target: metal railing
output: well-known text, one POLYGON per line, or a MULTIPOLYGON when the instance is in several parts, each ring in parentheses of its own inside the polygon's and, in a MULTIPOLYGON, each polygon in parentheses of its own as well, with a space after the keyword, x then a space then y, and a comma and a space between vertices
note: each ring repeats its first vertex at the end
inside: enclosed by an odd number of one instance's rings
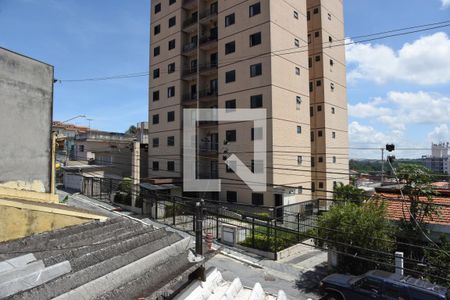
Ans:
POLYGON ((194 50, 197 49, 197 42, 190 42, 192 43, 188 43, 183 46, 183 53, 186 53, 194 50))
POLYGON ((200 14, 200 20, 211 17, 216 17, 218 15, 218 11, 217 7, 213 9, 208 9, 204 11, 200 14))

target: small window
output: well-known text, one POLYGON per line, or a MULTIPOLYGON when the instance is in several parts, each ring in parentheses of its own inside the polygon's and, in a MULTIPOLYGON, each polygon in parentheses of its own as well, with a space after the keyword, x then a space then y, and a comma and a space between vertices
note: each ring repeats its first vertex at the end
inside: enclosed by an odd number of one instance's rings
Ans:
POLYGON ((323 84, 322 83, 321 80, 317 80, 316 82, 316 86, 319 87, 323 84))
POLYGON ((235 24, 235 15, 233 12, 232 14, 225 16, 225 27, 231 26, 231 25, 235 24))
POLYGON ((255 128, 251 128, 251 139, 252 141, 257 140, 262 140, 263 135, 263 131, 261 127, 257 127, 255 128))
POLYGON ((333 39, 330 35, 329 37, 329 42, 332 43, 333 41, 333 39))
POLYGON ((153 138, 152 143, 153 148, 155 148, 159 147, 159 138, 153 138))
POLYGON ((252 193, 252 204, 256 206, 260 206, 264 205, 264 195, 261 193, 252 193))
POLYGON ((153 98, 152 96, 153 101, 159 101, 160 99, 160 95, 159 91, 154 91, 153 94, 153 98))
POLYGON ((161 28, 159 24, 155 26, 154 29, 154 35, 156 35, 160 33, 161 28))
POLYGON ((318 14, 319 12, 319 8, 315 8, 313 11, 314 14, 318 14))
POLYGON ((311 185, 311 192, 315 192, 315 182, 312 182, 311 185))
POLYGON ((159 114, 155 114, 154 116, 153 114, 152 120, 152 124, 159 124, 159 114))
POLYGON ((168 26, 169 28, 175 26, 176 24, 176 16, 172 17, 171 17, 168 22, 168 26))
POLYGON ((231 71, 226 72, 225 77, 226 77, 225 79, 225 83, 230 83, 235 81, 236 79, 236 74, 235 70, 231 70, 231 71))
POLYGON ((236 130, 227 130, 226 133, 226 141, 229 142, 236 142, 236 130))
POLYGON ((300 74, 300 68, 299 67, 295 67, 295 74, 299 76, 300 74))
POLYGON ((259 32, 257 33, 251 34, 249 38, 250 42, 250 47, 251 47, 261 44, 262 41, 261 32, 259 32))
POLYGON ((315 157, 311 157, 311 167, 315 167, 315 157))
POLYGON ((169 0, 169 5, 171 5, 177 2, 175 1, 177 0, 169 0))
POLYGON ((311 44, 312 42, 311 34, 308 34, 308 44, 311 44))
POLYGON ((153 79, 156 79, 160 77, 160 72, 159 68, 155 69, 153 71, 153 79))
POLYGON ((314 131, 311 131, 310 136, 311 143, 312 142, 314 142, 315 138, 314 131))
POLYGON ((332 158, 332 162, 335 163, 337 162, 337 160, 336 156, 333 156, 332 158))
POLYGON ((334 114, 335 114, 335 108, 333 106, 331 109, 331 113, 334 114))
POLYGON ((336 137, 336 132, 332 132, 332 138, 335 139, 336 137))
POLYGON ((79 145, 78 150, 79 148, 79 152, 84 152, 84 148, 85 149, 84 145, 79 145))
POLYGON ((250 6, 249 7, 249 17, 252 17, 261 13, 261 7, 260 2, 254 4, 250 6))
POLYGON ((312 57, 309 57, 308 62, 309 69, 310 68, 312 68, 313 64, 313 62, 312 57))
POLYGON ((313 87, 314 85, 312 81, 309 83, 309 91, 312 92, 313 92, 313 87))
POLYGON ((226 165, 226 172, 229 173, 234 173, 234 170, 233 169, 237 170, 236 169, 236 165, 237 167, 236 161, 229 161, 226 165))
POLYGON ((159 171, 159 162, 157 161, 153 161, 152 166, 153 171, 159 171))
POLYGON ((301 126, 297 126, 297 134, 301 134, 302 132, 302 127, 301 126))
POLYGON ((318 56, 315 56, 315 61, 318 62, 321 60, 321 59, 320 55, 316 55, 318 56))
POLYGON ((314 110, 312 106, 310 106, 310 117, 313 117, 314 115, 314 110))
POLYGON ((233 42, 229 42, 225 44, 225 55, 232 53, 236 52, 235 51, 235 41, 231 41, 233 42))
POLYGON ((310 11, 307 11, 307 21, 310 21, 311 17, 311 15, 310 11))
POLYGON ((293 14, 294 18, 297 19, 299 18, 298 12, 296 11, 294 11, 293 14))
POLYGON ((227 112, 234 111, 236 108, 236 100, 227 100, 225 103, 225 107, 227 112))
POLYGON ((330 83, 330 87, 333 92, 335 87, 334 83, 330 83))
POLYGON ((168 74, 174 73, 175 71, 175 63, 170 63, 168 66, 168 74))
POLYGON ((300 45, 300 43, 298 39, 295 39, 294 41, 294 45, 297 47, 301 46, 300 45))
POLYGON ((318 105, 317 110, 319 112, 323 111, 322 110, 322 106, 320 105, 318 105))
POLYGON ((323 158, 321 155, 318 159, 319 164, 320 163, 323 163, 323 158))
POLYGON ((173 172, 174 170, 175 172, 175 162, 173 161, 168 161, 167 164, 167 171, 173 172))
POLYGON ((168 49, 171 50, 175 48, 176 46, 176 41, 174 38, 172 41, 171 39, 168 43, 168 49))
POLYGON ((168 98, 170 98, 175 96, 175 87, 173 86, 169 87, 168 86, 167 92, 168 98))
POLYGON ((254 77, 262 75, 262 64, 260 63, 252 65, 250 67, 250 77, 254 77))
POLYGON ((315 32, 315 36, 317 39, 320 35, 320 32, 318 31, 315 32))
POLYGON ((323 189, 324 187, 324 183, 323 182, 319 182, 319 189, 323 189))
POLYGON ((332 59, 330 59, 330 66, 333 66, 334 64, 334 60, 332 59))
POLYGON ((250 97, 250 107, 253 108, 258 108, 263 107, 263 95, 254 95, 250 97))
POLYGON ((238 202, 237 201, 237 192, 233 191, 227 191, 226 196, 226 198, 227 202, 234 203, 238 202))
POLYGON ((175 137, 173 136, 168 136, 167 139, 167 146, 175 146, 175 137))
POLYGON ((153 56, 156 57, 160 55, 160 46, 158 46, 154 48, 154 51, 153 56))
POLYGON ((301 105, 302 101, 301 96, 296 96, 296 110, 300 110, 301 109, 301 105))
POLYGON ((322 137, 323 135, 323 134, 322 130, 319 130, 318 133, 318 137, 322 137))
POLYGON ((251 171, 256 174, 259 174, 264 173, 264 161, 262 160, 251 160, 251 171))
POLYGON ((173 111, 169 111, 167 114, 167 120, 168 122, 172 122, 175 121, 175 112, 173 111))
POLYGON ((161 3, 159 3, 155 5, 154 8, 154 13, 156 14, 160 12, 161 10, 161 3))
POLYGON ((301 156, 297 156, 297 163, 298 165, 302 165, 303 159, 303 157, 301 156))

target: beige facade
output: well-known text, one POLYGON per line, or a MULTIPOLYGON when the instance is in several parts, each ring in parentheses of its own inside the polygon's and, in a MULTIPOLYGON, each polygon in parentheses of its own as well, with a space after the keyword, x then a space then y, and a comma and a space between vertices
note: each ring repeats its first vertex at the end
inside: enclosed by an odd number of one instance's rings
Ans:
MULTIPOLYGON (((312 16, 308 22, 308 11, 319 5, 320 1, 270 0, 172 0, 166 1, 152 0, 151 25, 149 115, 149 178, 182 178, 182 108, 222 108, 226 109, 253 108, 264 108, 267 112, 267 151, 266 166, 268 191, 261 194, 254 194, 234 172, 227 172, 223 157, 227 153, 235 153, 250 169, 253 157, 253 138, 258 138, 257 130, 251 122, 199 122, 198 135, 198 178, 221 178, 223 191, 216 195, 208 195, 224 201, 235 201, 249 204, 271 206, 309 200, 322 194, 311 192, 312 182, 316 181, 316 190, 321 181, 325 189, 333 188, 334 175, 320 177, 318 171, 334 167, 326 161, 311 168, 311 156, 328 156, 337 151, 334 147, 339 148, 337 169, 343 169, 347 158, 347 125, 345 83, 345 60, 343 48, 312 47, 308 42, 308 34, 316 29, 325 33, 328 28, 336 40, 343 38, 343 23, 323 25, 321 20, 312 16), (336 61, 332 68, 315 65, 310 68, 308 58, 315 53, 336 61), (320 78, 326 84, 334 83, 334 91, 309 91, 309 82, 320 78), (311 133, 320 130, 330 135, 334 132, 337 138, 311 142, 311 133), (315 108, 320 105, 331 112, 310 116, 310 107, 315 108), (332 106, 335 113, 331 115, 332 106)), ((329 0, 333 16, 337 16, 335 22, 342 21, 342 2, 338 0, 329 0)), ((257 173, 259 162, 253 162, 257 173)), ((328 10, 321 9, 327 18, 328 10)))

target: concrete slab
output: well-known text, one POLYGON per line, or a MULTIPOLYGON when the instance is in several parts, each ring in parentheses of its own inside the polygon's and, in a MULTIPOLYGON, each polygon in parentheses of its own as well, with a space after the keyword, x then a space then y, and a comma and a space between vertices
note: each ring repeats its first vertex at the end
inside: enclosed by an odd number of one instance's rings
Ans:
POLYGON ((25 266, 29 263, 36 260, 36 257, 32 254, 27 254, 14 258, 10 259, 0 262, 0 273, 4 272, 9 271, 15 268, 20 268, 25 266))

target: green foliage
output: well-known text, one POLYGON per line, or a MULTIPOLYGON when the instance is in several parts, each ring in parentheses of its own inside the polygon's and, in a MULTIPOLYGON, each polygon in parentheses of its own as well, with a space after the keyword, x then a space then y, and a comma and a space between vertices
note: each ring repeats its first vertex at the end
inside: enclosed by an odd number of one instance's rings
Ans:
POLYGON ((430 276, 427 278, 431 281, 436 282, 440 284, 445 285, 450 288, 450 275, 449 271, 450 265, 450 256, 447 254, 450 253, 450 242, 445 235, 442 235, 438 243, 441 250, 425 250, 425 257, 428 263, 428 266, 426 272, 435 276, 438 276, 442 278, 445 278, 449 281, 439 280, 435 277, 430 276))
POLYGON ((132 202, 131 191, 132 179, 127 177, 124 177, 118 186, 118 192, 115 194, 114 198, 114 202, 117 203, 125 205, 131 206, 132 202))
POLYGON ((336 187, 334 189, 334 199, 339 201, 335 201, 338 203, 345 202, 350 202, 358 204, 360 204, 364 202, 369 199, 369 197, 364 190, 355 187, 351 185, 345 185, 341 183, 338 183, 336 187))
POLYGON ((126 177, 125 178, 124 177, 118 187, 118 190, 125 193, 131 193, 132 178, 126 177))
POLYGON ((126 130, 128 131, 125 131, 125 134, 131 135, 135 135, 137 133, 137 129, 136 126, 132 125, 126 130))
POLYGON ((166 203, 164 207, 165 207, 164 214, 164 218, 169 218, 175 216, 189 215, 193 215, 195 213, 194 212, 191 207, 178 203, 166 203))
POLYGON ((356 274, 360 274, 372 269, 381 267, 375 263, 357 259, 350 256, 360 256, 372 260, 387 262, 389 260, 375 251, 381 251, 391 253, 394 245, 394 241, 392 237, 392 228, 386 217, 386 206, 384 202, 376 200, 370 200, 362 204, 358 204, 351 202, 342 203, 334 206, 319 218, 317 234, 319 245, 327 244, 327 247, 349 255, 338 254, 338 271, 356 274), (358 247, 364 248, 368 250, 359 249, 358 247))

